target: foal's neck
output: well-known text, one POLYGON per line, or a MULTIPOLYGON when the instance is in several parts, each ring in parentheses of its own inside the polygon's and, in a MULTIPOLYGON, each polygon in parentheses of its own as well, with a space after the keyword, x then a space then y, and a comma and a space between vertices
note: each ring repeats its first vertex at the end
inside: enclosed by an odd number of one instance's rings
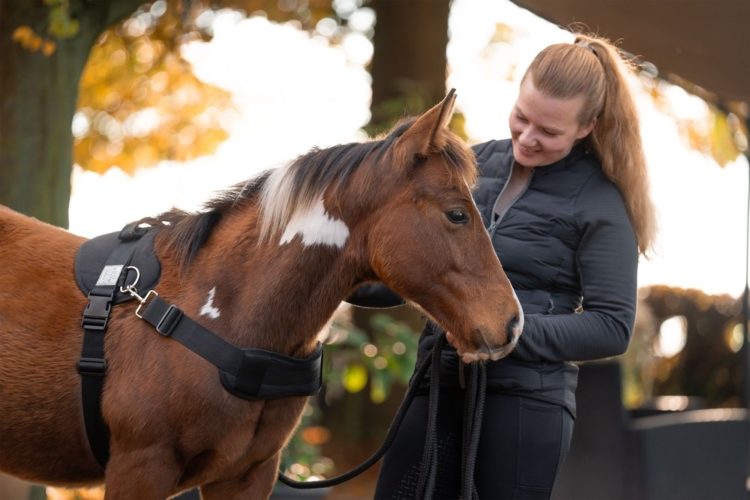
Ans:
POLYGON ((240 347, 257 347, 294 355, 305 355, 313 349, 317 336, 341 302, 350 292, 354 284, 354 274, 341 249, 328 245, 317 244, 305 246, 299 236, 286 243, 281 244, 278 237, 261 245, 239 235, 232 235, 233 229, 225 227, 221 235, 210 240, 194 263, 190 287, 205 295, 202 310, 210 311, 213 306, 220 314, 206 322, 216 324, 216 332, 240 347), (227 247, 226 241, 240 243, 227 247))

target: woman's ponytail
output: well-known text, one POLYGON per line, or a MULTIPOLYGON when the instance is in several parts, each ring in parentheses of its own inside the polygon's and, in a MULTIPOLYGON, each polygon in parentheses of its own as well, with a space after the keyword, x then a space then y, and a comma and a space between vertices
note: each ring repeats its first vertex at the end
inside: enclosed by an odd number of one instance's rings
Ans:
POLYGON ((604 173, 621 191, 635 231, 640 252, 645 255, 653 243, 655 235, 655 215, 649 192, 648 173, 642 146, 637 111, 625 77, 628 68, 616 48, 605 39, 583 35, 578 35, 574 44, 558 44, 547 47, 537 55, 524 77, 531 75, 535 87, 550 96, 564 99, 584 95, 585 103, 578 118, 580 125, 585 126, 596 120, 595 126, 588 138, 590 145, 599 158, 604 173))

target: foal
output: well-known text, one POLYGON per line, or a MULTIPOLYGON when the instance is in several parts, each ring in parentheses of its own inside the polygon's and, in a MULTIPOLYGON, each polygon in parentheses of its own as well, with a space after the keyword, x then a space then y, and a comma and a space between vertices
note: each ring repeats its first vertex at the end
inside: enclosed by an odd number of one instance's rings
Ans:
MULTIPOLYGON (((307 357, 316 348, 316 335, 342 301, 364 282, 383 282, 422 310, 454 337, 453 343, 466 360, 497 359, 511 351, 520 333, 523 312, 491 246, 469 191, 477 172, 471 151, 447 127, 455 99, 451 92, 445 100, 416 119, 401 124, 382 140, 312 151, 286 166, 225 193, 196 215, 173 211, 150 221, 163 274, 155 290, 194 319, 238 347, 265 349, 297 357, 307 357)), ((74 255, 85 239, 0 207, 0 469, 31 481, 68 486, 105 482, 107 498, 160 499, 199 485, 204 499, 263 498, 269 496, 277 475, 280 453, 297 422, 307 398, 295 397, 264 401, 242 400, 223 389, 216 368, 171 339, 162 337, 134 315, 135 303, 131 302, 113 308, 105 344, 108 365, 102 403, 103 418, 110 430, 110 458, 104 470, 95 460, 85 436, 76 363, 82 346, 81 314, 86 302, 73 277, 74 255)))

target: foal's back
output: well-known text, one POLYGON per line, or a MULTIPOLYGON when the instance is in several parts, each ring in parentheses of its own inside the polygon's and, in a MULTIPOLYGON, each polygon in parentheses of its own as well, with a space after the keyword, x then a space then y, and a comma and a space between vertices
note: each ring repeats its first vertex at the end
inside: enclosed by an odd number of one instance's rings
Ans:
POLYGON ((80 316, 86 301, 73 280, 73 266, 75 251, 85 239, 0 206, 0 432, 2 439, 0 446, 0 469, 11 473, 24 461, 45 465, 52 477, 61 482, 74 475, 81 479, 82 468, 91 479, 101 474, 94 463, 82 458, 90 455, 81 429, 80 398, 70 396, 78 393, 80 384, 75 365, 81 345, 80 316), (66 456, 55 454, 52 450, 66 450, 66 456))

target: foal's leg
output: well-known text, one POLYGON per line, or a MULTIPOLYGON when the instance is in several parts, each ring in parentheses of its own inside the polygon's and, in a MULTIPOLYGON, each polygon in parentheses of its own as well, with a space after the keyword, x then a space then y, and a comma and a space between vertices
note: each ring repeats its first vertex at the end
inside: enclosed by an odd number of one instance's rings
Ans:
POLYGON ((250 469, 245 475, 235 480, 201 486, 202 499, 205 500, 266 499, 270 496, 277 478, 281 453, 277 452, 274 456, 250 469))
POLYGON ((161 500, 166 498, 175 491, 181 472, 181 467, 178 463, 172 449, 155 446, 121 453, 113 453, 107 465, 105 476, 105 500, 161 500))

